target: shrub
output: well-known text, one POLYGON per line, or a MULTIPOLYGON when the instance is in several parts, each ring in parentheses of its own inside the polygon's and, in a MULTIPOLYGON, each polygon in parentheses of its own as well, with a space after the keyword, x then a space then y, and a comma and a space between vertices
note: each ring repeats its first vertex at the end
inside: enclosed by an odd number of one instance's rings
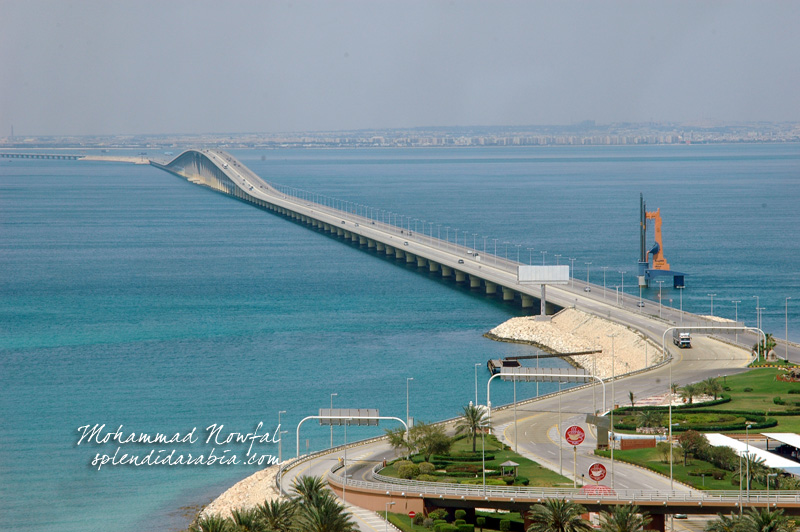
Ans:
POLYGON ((777 397, 773 397, 773 403, 777 405, 784 405, 787 403, 779 396, 775 396, 777 397))
POLYGON ((424 520, 422 522, 422 526, 426 528, 432 528, 433 526, 433 520, 429 518, 424 518, 424 520))
POLYGON ((743 390, 743 392, 751 392, 754 390, 750 387, 745 387, 743 390))
POLYGON ((729 386, 724 386, 723 389, 725 391, 731 391, 731 387, 729 386))
POLYGON ((440 525, 440 532, 458 532, 458 527, 452 524, 442 524, 444 525, 440 525))
POLYGON ((437 482, 441 479, 439 477, 435 475, 421 474, 415 478, 415 480, 423 482, 437 482))
POLYGON ((432 463, 427 462, 423 462, 419 464, 419 468, 420 474, 425 474, 427 475, 432 473, 435 472, 436 468, 432 463))
POLYGON ((393 465, 398 469, 401 467, 410 465, 414 465, 412 461, 406 460, 399 460, 393 463, 393 465))
POLYGON ((466 518, 467 513, 464 509, 459 509, 455 511, 454 516, 456 520, 462 519, 460 520, 462 520, 466 518))
POLYGON ((527 477, 519 476, 515 478, 517 479, 516 480, 517 484, 522 484, 520 485, 528 486, 530 481, 529 480, 527 477))
POLYGON ((457 527, 458 532, 474 532, 474 525, 470 524, 462 524, 457 527))
POLYGON ((425 519, 421 512, 417 514, 416 514, 412 521, 413 525, 422 525, 425 519))
POLYGON ((508 532, 510 529, 511 524, 510 520, 501 520, 499 524, 499 528, 500 532, 508 532))
POLYGON ((448 514, 447 510, 442 508, 440 508, 429 512, 428 516, 432 519, 437 520, 443 520, 447 518, 448 514))
POLYGON ((502 479, 505 483, 508 487, 509 486, 513 485, 515 480, 513 477, 509 476, 507 476, 502 479))
POLYGON ((787 392, 790 394, 800 394, 800 389, 792 389, 787 392))
POLYGON ((480 517, 476 517, 476 526, 478 526, 482 530, 486 523, 486 518, 482 516, 478 516, 480 517))
POLYGON ((461 524, 466 524, 466 520, 462 518, 458 518, 460 519, 455 519, 453 523, 456 526, 463 525, 461 524))
POLYGON ((412 479, 416 477, 420 474, 419 466, 413 464, 411 465, 403 465, 398 468, 398 477, 405 479, 412 479))

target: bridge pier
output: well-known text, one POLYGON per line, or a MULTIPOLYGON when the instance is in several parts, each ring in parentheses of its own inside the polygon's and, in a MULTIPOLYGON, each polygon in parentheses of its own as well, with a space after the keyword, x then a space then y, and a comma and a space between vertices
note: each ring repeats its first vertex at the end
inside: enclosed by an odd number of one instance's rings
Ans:
POLYGON ((470 288, 480 288, 481 284, 481 278, 478 277, 473 275, 469 275, 470 284, 470 288))
POLYGON ((382 252, 385 251, 386 245, 379 241, 376 241, 376 249, 378 252, 382 252))
POLYGON ((533 297, 529 295, 525 294, 521 294, 522 298, 522 308, 532 308, 533 306, 533 297))
POLYGON ((439 267, 439 264, 433 261, 428 261, 429 270, 430 272, 434 272, 438 271, 439 267))
POLYGON ((416 257, 417 263, 417 267, 421 267, 420 268, 425 266, 428 260, 422 257, 418 256, 416 257))
POLYGON ((369 249, 375 248, 376 246, 376 241, 372 239, 367 239, 367 245, 369 249))
POLYGON ((398 259, 403 259, 404 257, 405 252, 403 250, 396 248, 395 251, 395 258, 398 259))
POLYGON ((406 263, 414 263, 417 257, 414 255, 410 253, 407 252, 405 253, 406 263))
POLYGON ((515 292, 512 290, 508 288, 504 287, 502 287, 503 299, 503 301, 513 301, 515 292))
POLYGON ((355 233, 351 233, 351 241, 354 242, 359 242, 361 237, 357 234, 355 233))
POLYGON ((452 268, 448 267, 449 266, 442 265, 441 267, 442 273, 442 277, 448 277, 452 276, 453 272, 452 268))
POLYGON ((360 245, 364 245, 367 243, 367 239, 365 237, 361 236, 359 236, 359 243, 360 245))
POLYGON ((394 248, 390 246, 386 245, 385 250, 386 255, 392 255, 394 252, 394 248))
POLYGON ((485 283, 486 294, 489 295, 493 295, 497 293, 497 284, 489 281, 487 280, 485 283))
POLYGON ((456 270, 456 274, 455 279, 457 283, 459 283, 464 282, 466 278, 466 274, 464 272, 456 270))

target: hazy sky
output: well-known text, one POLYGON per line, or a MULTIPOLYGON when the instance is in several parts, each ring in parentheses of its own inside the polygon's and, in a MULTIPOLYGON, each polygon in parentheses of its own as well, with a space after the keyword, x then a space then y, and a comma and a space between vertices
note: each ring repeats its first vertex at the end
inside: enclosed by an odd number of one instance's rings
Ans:
POLYGON ((534 1, 284 1, 120 0, 80 1, 0 0, 0 136, 8 135, 12 124, 17 135, 256 132, 462 125, 515 125, 568 124, 591 118, 602 124, 615 121, 800 121, 800 1, 534 1))

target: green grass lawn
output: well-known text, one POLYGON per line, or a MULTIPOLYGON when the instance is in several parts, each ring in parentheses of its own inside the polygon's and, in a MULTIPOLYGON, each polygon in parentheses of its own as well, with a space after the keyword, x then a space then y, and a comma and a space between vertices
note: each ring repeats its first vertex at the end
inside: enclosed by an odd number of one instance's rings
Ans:
MULTIPOLYGON (((738 479, 735 485, 731 481, 733 472, 726 472, 725 478, 721 480, 716 480, 708 474, 704 477, 688 475, 691 470, 717 469, 708 462, 696 459, 692 459, 685 467, 682 460, 676 460, 673 464, 673 478, 701 490, 733 490, 738 489, 738 479)), ((614 455, 615 461, 617 459, 651 469, 669 477, 669 462, 661 462, 661 454, 654 448, 623 451, 615 450, 614 455)), ((610 451, 594 451, 597 455, 610 458, 610 451)), ((755 481, 752 489, 766 489, 764 485, 757 487, 755 481)))
MULTIPOLYGON (((393 513, 389 512, 389 522, 404 532, 429 532, 432 530, 419 525, 413 525, 412 520, 407 514, 393 513)), ((491 511, 477 511, 476 516, 492 517, 511 520, 522 524, 523 520, 521 514, 516 512, 506 513, 498 513, 491 511)), ((483 531, 490 532, 497 532, 496 528, 483 527, 483 531)), ((480 529, 476 526, 474 531, 479 532, 480 529)), ((470 524, 474 524, 472 521, 466 521, 470 524)), ((383 516, 383 512, 378 512, 383 516)))
MULTIPOLYGON (((541 466, 535 462, 510 450, 505 450, 505 446, 492 435, 484 437, 485 445, 485 452, 494 455, 494 459, 486 461, 486 470, 500 470, 500 464, 510 460, 519 464, 518 476, 529 478, 529 485, 543 487, 572 486, 572 481, 552 471, 541 466)), ((468 437, 456 439, 451 449, 451 453, 466 452, 472 452, 472 440, 468 437)), ((482 476, 478 475, 475 479, 441 477, 441 482, 449 482, 458 483, 482 481, 482 476)), ((381 475, 397 477, 397 467, 392 464, 380 471, 381 475)), ((477 453, 481 451, 481 441, 478 437, 476 444, 477 453)), ((412 458, 416 462, 422 461, 422 457, 416 456, 412 458)), ((488 482, 492 477, 487 477, 488 482)))

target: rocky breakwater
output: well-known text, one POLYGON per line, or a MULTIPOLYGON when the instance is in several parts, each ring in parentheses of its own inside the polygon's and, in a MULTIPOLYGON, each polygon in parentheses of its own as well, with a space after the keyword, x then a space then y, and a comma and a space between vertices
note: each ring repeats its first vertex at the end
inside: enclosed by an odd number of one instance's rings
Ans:
POLYGON ((496 340, 530 344, 550 354, 563 355, 574 365, 584 368, 588 372, 604 378, 640 370, 658 363, 662 360, 660 347, 645 338, 637 331, 603 318, 572 308, 563 310, 545 322, 531 317, 522 317, 512 318, 488 332, 484 336, 496 340), (600 351, 592 354, 565 356, 569 353, 585 352, 588 351, 600 351), (613 349, 610 335, 614 335, 613 349))
POLYGON ((252 475, 237 483, 222 494, 203 509, 198 516, 198 519, 214 515, 230 518, 232 509, 250 509, 271 500, 279 498, 279 494, 276 485, 277 466, 271 466, 252 475))

